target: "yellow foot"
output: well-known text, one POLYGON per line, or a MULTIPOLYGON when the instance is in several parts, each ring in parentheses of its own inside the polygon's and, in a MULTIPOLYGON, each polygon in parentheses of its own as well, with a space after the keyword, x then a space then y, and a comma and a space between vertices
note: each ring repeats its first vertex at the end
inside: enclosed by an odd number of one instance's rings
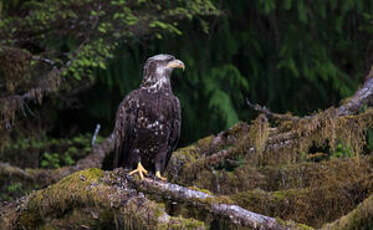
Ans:
POLYGON ((141 162, 139 162, 137 167, 138 168, 134 170, 129 173, 129 175, 131 175, 135 173, 139 173, 141 180, 145 179, 144 178, 144 175, 142 174, 144 174, 148 175, 148 171, 146 170, 145 169, 142 165, 141 162))
POLYGON ((167 181, 167 178, 161 176, 161 175, 160 171, 157 171, 155 175, 156 177, 164 181, 167 181))

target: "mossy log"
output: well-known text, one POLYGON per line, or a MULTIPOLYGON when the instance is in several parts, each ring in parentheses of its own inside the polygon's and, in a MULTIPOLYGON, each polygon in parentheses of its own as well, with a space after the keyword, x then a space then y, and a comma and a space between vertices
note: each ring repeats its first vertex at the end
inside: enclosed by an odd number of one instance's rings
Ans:
POLYGON ((163 205, 150 200, 130 186, 125 178, 117 177, 109 172, 105 172, 99 169, 92 168, 69 175, 57 183, 46 188, 32 193, 28 196, 18 201, 2 208, 0 222, 1 229, 13 230, 14 229, 28 229, 32 230, 39 229, 205 229, 204 223, 198 220, 179 217, 173 217, 167 214, 163 205))
POLYGON ((249 227, 252 229, 288 229, 289 227, 278 221, 274 218, 258 214, 244 209, 236 205, 233 205, 231 200, 227 197, 217 197, 209 193, 194 190, 180 186, 175 184, 160 182, 150 179, 145 178, 144 181, 134 181, 138 190, 142 191, 148 194, 159 196, 166 200, 170 200, 175 201, 192 204, 197 208, 201 208, 205 211, 210 212, 213 216, 207 219, 213 219, 219 217, 227 219, 231 221, 230 225, 236 225, 245 227, 249 227))
POLYGON ((242 207, 266 215, 277 216, 286 220, 291 219, 297 222, 309 224, 310 226, 319 227, 321 223, 326 223, 335 220, 351 211, 361 202, 373 193, 373 173, 353 183, 349 181, 343 182, 341 181, 332 183, 329 185, 309 187, 302 189, 296 189, 280 190, 272 192, 268 192, 258 189, 251 190, 234 194, 230 196, 233 201, 242 207))
POLYGON ((182 180, 184 186, 195 186, 209 190, 216 194, 225 195, 229 195, 248 190, 259 189, 269 192, 281 190, 296 189, 300 189, 310 187, 314 187, 325 186, 338 183, 353 183, 365 176, 373 171, 373 157, 369 156, 363 156, 351 158, 339 158, 322 162, 305 162, 280 166, 269 166, 258 168, 248 165, 241 166, 232 171, 224 170, 216 170, 204 169, 200 171, 196 177, 188 181, 182 180))
POLYGON ((353 151, 356 156, 361 152, 365 142, 365 133, 366 129, 373 126, 373 110, 371 108, 360 114, 344 116, 336 116, 336 109, 327 110, 319 114, 312 119, 300 120, 295 122, 287 123, 287 127, 278 127, 272 130, 264 123, 268 122, 260 117, 251 125, 240 123, 233 127, 225 133, 225 141, 219 136, 211 136, 198 141, 195 145, 184 148, 174 153, 170 161, 169 170, 169 174, 173 181, 184 184, 195 179, 200 172, 204 170, 213 170, 220 167, 228 162, 233 161, 240 157, 250 165, 254 167, 273 165, 271 166, 291 164, 304 161, 307 156, 302 156, 301 153, 308 153, 313 146, 330 148, 332 153, 337 140, 343 142, 353 151), (216 139, 225 144, 215 147, 216 139), (261 132, 251 132, 251 130, 262 130, 261 132), (267 131, 261 128, 267 126, 267 131), (209 150, 214 148, 215 152, 209 150))
POLYGON ((346 215, 342 217, 336 221, 332 223, 324 225, 321 229, 330 230, 354 230, 373 229, 373 195, 372 195, 363 202, 355 209, 346 215))
POLYGON ((236 205, 223 203, 229 200, 216 197, 213 195, 168 183, 160 182, 150 179, 139 181, 126 175, 126 171, 118 169, 113 172, 105 172, 99 169, 93 168, 77 172, 66 177, 55 184, 41 190, 36 191, 25 197, 0 209, 1 213, 0 225, 4 229, 12 230, 17 229, 92 229, 193 229, 206 229, 214 219, 224 219, 230 221, 229 226, 234 229, 248 227, 252 229, 299 229, 305 226, 288 223, 248 211, 236 205), (166 212, 164 204, 152 201, 139 191, 173 200, 188 202, 195 209, 202 209, 212 214, 210 221, 206 223, 193 216, 189 218, 178 216, 171 216, 166 212))

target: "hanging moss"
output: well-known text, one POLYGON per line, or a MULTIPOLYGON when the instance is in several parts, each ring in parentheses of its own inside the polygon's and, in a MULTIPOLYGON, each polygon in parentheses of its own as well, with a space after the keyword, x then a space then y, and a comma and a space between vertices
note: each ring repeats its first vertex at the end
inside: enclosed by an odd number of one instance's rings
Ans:
POLYGON ((269 134, 269 129, 268 131, 269 125, 268 120, 264 114, 261 114, 254 120, 252 125, 250 127, 249 136, 250 134, 251 145, 254 146, 255 150, 255 154, 257 157, 258 164, 260 164, 264 162, 263 155, 269 134))
POLYGON ((319 186, 309 187, 302 189, 297 189, 281 190, 273 192, 266 192, 260 189, 251 190, 246 192, 242 192, 232 195, 231 198, 241 206, 249 210, 270 216, 277 216, 286 220, 290 219, 315 227, 319 227, 324 223, 334 220, 346 214, 373 192, 373 175, 371 174, 360 179, 352 183, 348 182, 337 181, 333 184, 319 186))

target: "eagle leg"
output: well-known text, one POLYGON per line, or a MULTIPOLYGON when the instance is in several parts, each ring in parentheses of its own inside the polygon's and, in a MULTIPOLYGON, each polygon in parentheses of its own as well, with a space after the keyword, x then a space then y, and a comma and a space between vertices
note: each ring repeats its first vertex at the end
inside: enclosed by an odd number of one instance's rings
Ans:
POLYGON ((156 171, 156 172, 155 176, 160 179, 164 181, 168 180, 167 179, 166 177, 162 177, 160 171, 156 171))
POLYGON ((131 175, 135 173, 139 173, 141 180, 145 179, 144 178, 143 174, 144 174, 148 175, 148 171, 142 166, 141 162, 139 162, 136 169, 130 172, 129 171, 129 175, 131 175))

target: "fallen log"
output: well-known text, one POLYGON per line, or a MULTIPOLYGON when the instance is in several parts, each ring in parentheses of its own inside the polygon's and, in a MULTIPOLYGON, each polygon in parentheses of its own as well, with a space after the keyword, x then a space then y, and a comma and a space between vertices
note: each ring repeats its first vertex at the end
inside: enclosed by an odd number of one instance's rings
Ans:
POLYGON ((22 198, 15 202, 0 208, 0 227, 10 230, 16 229, 63 228, 101 228, 105 226, 113 225, 118 229, 158 229, 162 228, 171 229, 206 229, 210 223, 203 222, 195 217, 172 216, 167 213, 164 204, 151 200, 148 195, 154 195, 166 200, 176 200, 182 202, 188 202, 191 206, 204 212, 210 212, 213 218, 218 219, 224 218, 229 221, 232 228, 247 227, 260 230, 297 229, 304 226, 251 212, 233 204, 226 204, 226 200, 207 193, 183 187, 175 184, 160 182, 147 178, 141 181, 126 175, 127 171, 118 168, 112 172, 105 172, 99 169, 92 168, 71 174, 57 183, 32 193, 28 196, 22 198))
POLYGON ((105 172, 99 169, 93 168, 77 172, 66 177, 57 183, 46 188, 36 191, 25 197, 0 209, 0 229, 9 230, 22 229, 26 230, 43 229, 102 229, 106 227, 110 229, 205 229, 204 223, 191 218, 173 217, 167 214, 163 205, 147 199, 143 194, 130 187, 125 178, 118 177, 109 172, 105 172))

